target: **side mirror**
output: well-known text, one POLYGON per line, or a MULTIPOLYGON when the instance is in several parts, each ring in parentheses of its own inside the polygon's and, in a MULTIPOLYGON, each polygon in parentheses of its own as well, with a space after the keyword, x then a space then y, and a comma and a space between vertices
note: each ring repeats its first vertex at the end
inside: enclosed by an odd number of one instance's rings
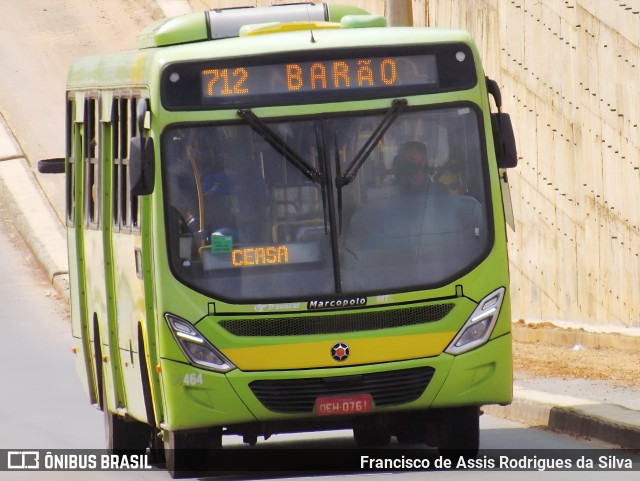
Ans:
POLYGON ((488 94, 493 97, 498 113, 491 113, 491 122, 497 163, 499 168, 513 168, 517 166, 517 153, 514 133, 509 114, 501 113, 502 99, 500 89, 498 84, 495 80, 485 77, 488 94))
POLYGON ((144 98, 139 100, 137 111, 137 123, 139 135, 131 139, 129 147, 129 170, 130 192, 131 196, 148 195, 152 193, 154 189, 155 165, 155 149, 153 139, 144 136, 144 123, 148 108, 148 100, 144 98))
POLYGON ((501 93, 497 82, 494 80, 487 77, 486 80, 487 90, 489 95, 493 96, 498 111, 500 111, 502 104, 501 93))
POLYGON ((65 158, 53 158, 49 159, 44 159, 39 161, 37 165, 39 173, 50 174, 57 174, 65 172, 65 158))
POLYGON ((518 162, 515 137, 509 114, 503 113, 491 113, 491 120, 496 157, 499 168, 515 168, 518 162))
POLYGON ((150 195, 154 189, 155 165, 155 149, 153 139, 146 137, 141 137, 137 136, 132 138, 130 142, 129 156, 129 170, 130 192, 131 196, 150 195))

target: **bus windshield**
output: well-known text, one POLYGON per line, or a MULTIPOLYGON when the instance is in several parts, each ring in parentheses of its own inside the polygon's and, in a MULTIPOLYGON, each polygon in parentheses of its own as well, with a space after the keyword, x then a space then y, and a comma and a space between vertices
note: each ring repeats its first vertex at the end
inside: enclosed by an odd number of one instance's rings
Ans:
POLYGON ((282 120, 259 119, 201 125, 175 125, 165 130, 162 140, 162 165, 169 263, 177 279, 199 291, 215 298, 250 302, 304 299, 313 297, 397 292, 442 285, 472 269, 487 255, 492 240, 485 165, 480 132, 480 115, 472 105, 463 104, 444 108, 406 109, 389 117, 388 112, 355 112, 282 120))

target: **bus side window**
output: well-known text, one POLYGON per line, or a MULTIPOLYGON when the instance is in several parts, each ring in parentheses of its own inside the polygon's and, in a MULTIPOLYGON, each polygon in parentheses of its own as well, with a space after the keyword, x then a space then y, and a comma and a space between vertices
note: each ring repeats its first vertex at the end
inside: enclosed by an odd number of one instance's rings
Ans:
POLYGON ((126 155, 124 158, 124 162, 127 167, 125 176, 126 182, 126 197, 129 201, 130 224, 133 232, 138 234, 140 231, 140 220, 139 197, 130 195, 130 187, 131 187, 128 174, 130 158, 130 152, 128 152, 131 138, 141 134, 138 132, 137 109, 138 97, 131 97, 129 100, 129 114, 128 127, 129 136, 127 139, 126 146, 122 148, 126 151, 126 155))
POLYGON ((114 96, 112 107, 112 154, 113 158, 112 173, 112 206, 113 226, 114 232, 119 232, 121 229, 121 193, 120 189, 122 172, 121 154, 122 136, 120 120, 121 120, 121 112, 120 107, 123 99, 114 96))
POLYGON ((68 227, 74 227, 75 223, 75 210, 76 206, 75 179, 76 149, 76 143, 78 130, 75 120, 75 101, 68 98, 66 106, 66 146, 67 164, 65 172, 66 180, 65 185, 66 207, 66 221, 68 227))
POLYGON ((84 177, 85 187, 85 201, 84 205, 85 217, 85 225, 89 228, 97 229, 99 225, 100 186, 99 177, 99 161, 100 145, 98 115, 98 105, 97 98, 89 97, 85 99, 85 108, 83 138, 83 150, 85 165, 85 173, 84 177))
POLYGON ((139 197, 130 195, 130 180, 129 175, 130 155, 129 148, 131 139, 137 135, 136 109, 137 99, 129 95, 114 98, 112 122, 113 126, 113 143, 112 147, 113 157, 113 221, 115 230, 128 233, 140 233, 139 210, 139 197))
POLYGON ((133 207, 134 199, 137 203, 137 198, 131 199, 129 193, 128 170, 129 160, 128 155, 129 141, 132 135, 130 128, 130 107, 131 99, 127 97, 120 97, 113 100, 112 118, 113 128, 113 143, 112 147, 113 157, 113 179, 112 183, 113 197, 113 214, 114 230, 131 233, 135 214, 133 207))

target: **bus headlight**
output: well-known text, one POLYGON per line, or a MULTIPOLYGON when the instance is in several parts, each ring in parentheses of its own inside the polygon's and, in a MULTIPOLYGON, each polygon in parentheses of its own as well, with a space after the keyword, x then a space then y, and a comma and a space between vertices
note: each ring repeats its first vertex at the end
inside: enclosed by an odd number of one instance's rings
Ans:
POLYGON ((165 316, 171 331, 180 347, 191 363, 200 367, 210 370, 225 373, 236 368, 227 358, 208 342, 204 336, 192 325, 188 322, 174 315, 167 313, 165 316))
POLYGON ((455 355, 464 353, 486 343, 493 330, 499 314, 505 293, 505 288, 501 287, 484 298, 480 302, 469 318, 445 351, 445 352, 455 355))

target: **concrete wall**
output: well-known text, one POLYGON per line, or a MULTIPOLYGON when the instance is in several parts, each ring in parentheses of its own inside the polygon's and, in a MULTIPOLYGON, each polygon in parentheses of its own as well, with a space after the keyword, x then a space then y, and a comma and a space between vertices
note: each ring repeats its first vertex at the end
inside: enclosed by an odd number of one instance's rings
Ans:
POLYGON ((519 167, 510 177, 517 222, 516 234, 510 233, 510 246, 514 316, 523 318, 577 320, 595 323, 640 326, 640 100, 640 1, 618 0, 486 0, 451 2, 430 0, 425 2, 426 20, 433 26, 461 26, 471 32, 480 47, 488 75, 497 79, 503 88, 504 109, 513 115, 521 159, 519 167))
MULTIPOLYGON (((512 196, 517 220, 516 233, 509 231, 512 281, 513 312, 515 318, 582 321, 592 323, 640 327, 640 107, 640 0, 413 0, 414 25, 465 28, 474 37, 482 55, 487 75, 497 80, 503 91, 503 109, 513 116, 521 161, 518 168, 510 173, 512 196)), ((191 0, 195 8, 253 4, 266 5, 271 1, 191 0)), ((384 14, 386 1, 340 1, 367 8, 371 13, 384 14)))

